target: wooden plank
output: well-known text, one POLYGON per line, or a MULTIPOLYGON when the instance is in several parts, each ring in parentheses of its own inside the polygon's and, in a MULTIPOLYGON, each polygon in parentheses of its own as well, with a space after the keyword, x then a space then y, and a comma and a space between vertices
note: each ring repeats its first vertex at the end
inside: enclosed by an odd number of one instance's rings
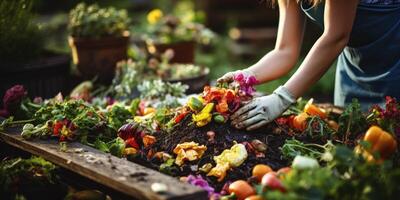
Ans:
POLYGON ((329 113, 332 113, 336 115, 341 115, 343 113, 344 109, 343 107, 336 106, 330 103, 317 103, 316 105, 324 109, 329 113))
POLYGON ((21 129, 8 129, 6 133, 0 132, 0 138, 10 145, 44 158, 49 161, 59 166, 70 170, 80 175, 132 197, 136 199, 173 200, 184 200, 207 199, 207 192, 200 188, 183 183, 175 178, 162 174, 159 172, 134 163, 124 159, 119 158, 82 144, 75 142, 68 144, 68 150, 64 152, 60 150, 58 142, 54 140, 38 140, 28 141, 23 139, 20 135, 21 129), (164 193, 156 193, 151 190, 152 183, 162 183, 167 186, 168 191, 164 193))

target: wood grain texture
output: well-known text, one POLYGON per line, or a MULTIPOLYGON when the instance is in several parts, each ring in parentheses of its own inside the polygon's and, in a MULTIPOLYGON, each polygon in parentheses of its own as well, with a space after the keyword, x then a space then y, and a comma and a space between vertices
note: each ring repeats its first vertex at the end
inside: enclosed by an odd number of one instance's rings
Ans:
POLYGON ((66 152, 60 151, 58 142, 55 140, 38 140, 28 141, 23 139, 20 135, 20 129, 8 129, 6 133, 0 132, 0 138, 10 145, 31 153, 35 155, 40 156, 53 163, 94 181, 137 199, 166 200, 186 200, 207 199, 207 192, 199 188, 181 182, 174 178, 124 159, 119 158, 82 144, 76 142, 68 144, 68 149, 66 152), (163 193, 154 193, 150 187, 154 182, 166 184, 169 192, 163 193))

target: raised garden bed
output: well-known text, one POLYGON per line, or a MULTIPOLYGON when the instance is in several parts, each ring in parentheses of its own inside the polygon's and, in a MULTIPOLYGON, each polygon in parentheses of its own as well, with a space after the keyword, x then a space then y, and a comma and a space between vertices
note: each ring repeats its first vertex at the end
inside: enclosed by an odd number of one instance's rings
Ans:
POLYGON ((0 133, 0 138, 8 144, 35 155, 40 156, 53 163, 76 173, 82 176, 90 179, 98 183, 113 189, 136 199, 149 199, 153 200, 182 199, 204 199, 208 196, 205 190, 183 183, 172 177, 165 175, 153 170, 134 163, 102 152, 98 150, 79 143, 69 143, 67 151, 60 150, 60 146, 56 140, 40 140, 28 141, 23 139, 20 134, 21 128, 13 128, 0 133), (152 183, 159 183, 167 185, 168 191, 163 193, 157 193, 151 190, 152 183))

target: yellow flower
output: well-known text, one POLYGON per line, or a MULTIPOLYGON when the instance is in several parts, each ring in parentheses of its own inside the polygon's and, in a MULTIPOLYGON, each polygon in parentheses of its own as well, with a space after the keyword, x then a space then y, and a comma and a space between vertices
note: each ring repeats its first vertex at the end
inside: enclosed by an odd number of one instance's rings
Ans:
POLYGON ((218 181, 222 181, 225 178, 227 170, 228 170, 233 167, 237 167, 241 165, 247 158, 248 154, 247 153, 246 147, 242 144, 235 144, 229 149, 224 150, 219 156, 214 156, 214 161, 216 162, 216 166, 213 168, 211 170, 207 175, 208 176, 214 176, 218 178, 218 181))
POLYGON ((207 147, 203 145, 199 146, 199 144, 194 142, 184 142, 186 143, 178 144, 173 151, 177 156, 175 160, 175 165, 176 163, 179 167, 180 166, 184 163, 185 160, 193 161, 198 159, 202 157, 204 153, 207 149, 207 147))
POLYGON ((149 12, 147 16, 147 20, 149 23, 150 24, 154 24, 158 22, 163 16, 163 14, 161 10, 159 9, 153 9, 153 10, 149 12))

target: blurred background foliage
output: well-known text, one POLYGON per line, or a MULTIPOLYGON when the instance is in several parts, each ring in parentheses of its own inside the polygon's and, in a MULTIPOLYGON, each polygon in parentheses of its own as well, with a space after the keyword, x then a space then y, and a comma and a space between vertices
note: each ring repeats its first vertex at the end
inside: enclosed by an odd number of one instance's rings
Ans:
MULTIPOLYGON (((89 4, 96 3, 102 6, 112 6, 127 9, 133 25, 131 32, 133 36, 144 28, 143 22, 146 22, 146 14, 151 10, 155 8, 159 8, 167 13, 172 13, 184 17, 192 18, 196 21, 204 23, 219 35, 210 47, 199 46, 196 53, 196 64, 207 66, 211 69, 210 79, 215 79, 229 71, 244 68, 256 62, 265 54, 274 47, 275 35, 278 16, 277 9, 256 0, 143 0, 60 0, 56 1, 52 0, 36 0, 33 9, 42 28, 46 30, 45 48, 65 53, 69 52, 67 41, 67 29, 68 13, 77 3, 84 2, 89 4)), ((309 49, 321 33, 321 29, 308 22, 301 57, 297 65, 290 74, 278 80, 265 84, 259 86, 258 89, 263 92, 270 93, 278 86, 285 82, 301 63, 309 49)), ((313 85, 309 91, 305 96, 309 97, 311 96, 322 101, 332 101, 334 82, 335 67, 333 66, 317 84, 313 85)), ((132 49, 136 49, 135 42, 135 38, 133 38, 132 49)))

